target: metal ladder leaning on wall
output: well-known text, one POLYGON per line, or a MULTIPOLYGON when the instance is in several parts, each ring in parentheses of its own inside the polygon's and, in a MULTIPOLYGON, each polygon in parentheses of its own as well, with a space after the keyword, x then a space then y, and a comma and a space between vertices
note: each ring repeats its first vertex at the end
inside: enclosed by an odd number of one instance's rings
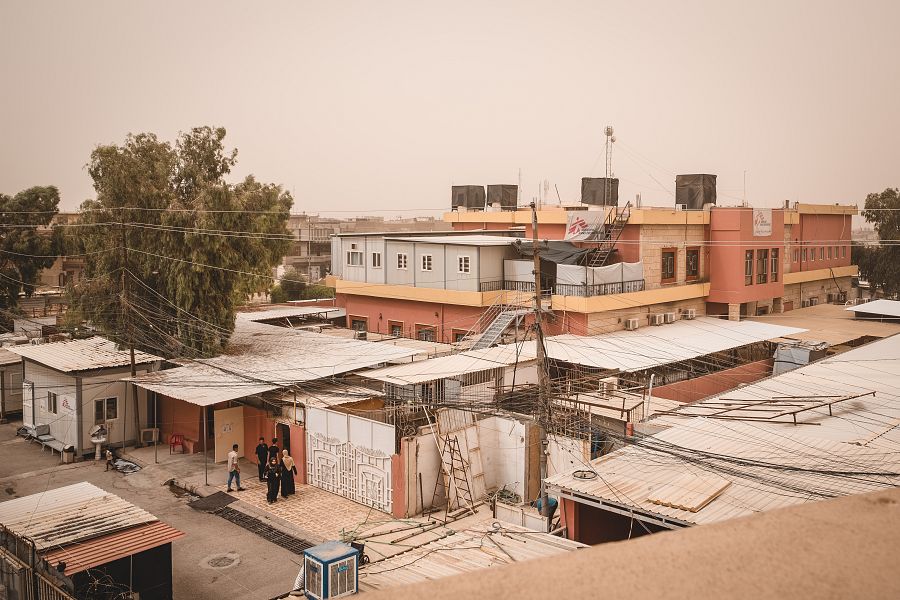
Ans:
POLYGON ((468 465, 462 455, 457 437, 448 433, 444 438, 444 442, 440 457, 442 462, 441 473, 436 480, 432 498, 436 498, 437 490, 443 480, 446 503, 445 520, 452 513, 459 511, 469 511, 475 515, 474 503, 469 482, 469 472, 468 465), (455 498, 456 508, 452 507, 455 498), (451 491, 456 493, 451 495, 451 491))

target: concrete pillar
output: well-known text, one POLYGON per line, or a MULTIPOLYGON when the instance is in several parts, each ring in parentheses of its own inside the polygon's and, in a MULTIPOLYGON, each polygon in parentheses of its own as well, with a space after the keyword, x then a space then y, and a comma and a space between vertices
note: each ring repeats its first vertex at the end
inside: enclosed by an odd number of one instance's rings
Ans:
POLYGON ((735 321, 740 321, 740 317, 741 307, 740 303, 728 303, 728 320, 735 321))

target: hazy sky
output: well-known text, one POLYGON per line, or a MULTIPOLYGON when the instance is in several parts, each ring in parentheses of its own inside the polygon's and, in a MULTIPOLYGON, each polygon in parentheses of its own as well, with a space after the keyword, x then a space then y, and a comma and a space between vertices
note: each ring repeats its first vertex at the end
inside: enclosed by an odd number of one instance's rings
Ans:
POLYGON ((197 124, 227 127, 227 143, 240 149, 235 179, 251 173, 295 192, 295 210, 364 212, 382 208, 389 215, 449 207, 451 184, 516 183, 521 168, 524 201, 537 195, 541 179, 557 186, 564 201, 576 201, 581 177, 603 175, 603 126, 613 124, 618 137, 613 161, 623 199, 641 192, 645 203, 671 205, 675 173, 717 173, 720 203, 737 203, 747 170, 747 197, 753 204, 773 206, 786 199, 810 202, 862 202, 866 193, 900 185, 900 1, 864 1, 546 2, 448 2, 371 0, 367 2, 49 2, 0 0, 0 134, 0 191, 10 194, 36 184, 60 186, 64 208, 72 209, 94 192, 84 166, 94 145, 122 141, 128 132, 152 131, 167 139, 197 124))

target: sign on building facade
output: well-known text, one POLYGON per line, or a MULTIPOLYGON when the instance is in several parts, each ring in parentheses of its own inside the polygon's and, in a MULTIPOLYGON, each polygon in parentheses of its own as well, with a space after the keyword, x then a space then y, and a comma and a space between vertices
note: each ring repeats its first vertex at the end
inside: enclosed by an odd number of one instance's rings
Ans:
POLYGON ((753 209, 753 237, 766 237, 772 235, 772 209, 753 209))

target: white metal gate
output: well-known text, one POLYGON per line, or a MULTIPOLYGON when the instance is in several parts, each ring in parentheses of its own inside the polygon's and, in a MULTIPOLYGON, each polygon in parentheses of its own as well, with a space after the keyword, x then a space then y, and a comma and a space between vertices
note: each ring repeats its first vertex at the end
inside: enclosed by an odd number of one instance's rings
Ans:
POLYGON ((312 485, 362 504, 387 512, 392 511, 391 458, 394 448, 394 430, 393 426, 330 410, 309 408, 307 412, 307 481, 312 485))

